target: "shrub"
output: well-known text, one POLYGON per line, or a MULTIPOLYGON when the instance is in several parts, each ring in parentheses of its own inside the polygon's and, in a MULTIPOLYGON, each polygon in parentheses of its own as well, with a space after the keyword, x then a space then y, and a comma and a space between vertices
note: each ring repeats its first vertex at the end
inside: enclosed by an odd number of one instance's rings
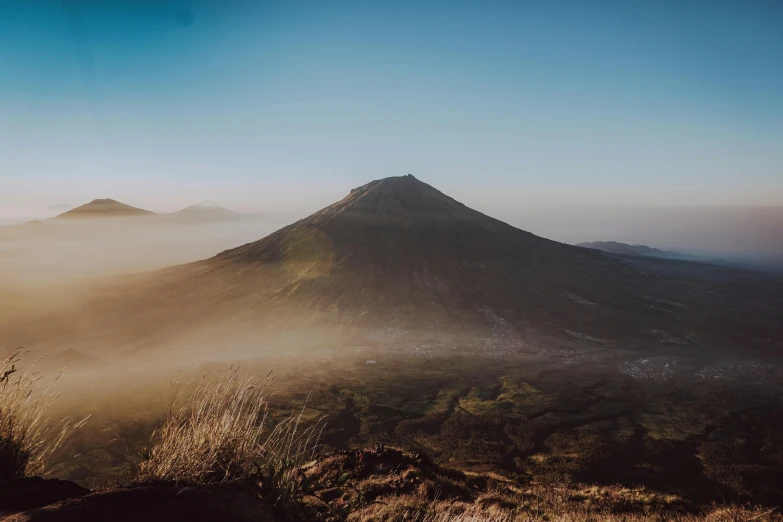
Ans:
POLYGON ((213 382, 203 380, 183 403, 176 396, 170 406, 168 416, 162 427, 153 435, 153 445, 140 465, 137 480, 144 482, 163 480, 204 484, 240 481, 265 477, 277 483, 288 477, 291 471, 314 453, 323 424, 320 419, 305 429, 302 425, 304 409, 298 414, 292 414, 270 430, 265 429, 268 412, 267 389, 271 376, 261 381, 248 376, 241 376, 237 368, 229 368, 219 379, 213 382))

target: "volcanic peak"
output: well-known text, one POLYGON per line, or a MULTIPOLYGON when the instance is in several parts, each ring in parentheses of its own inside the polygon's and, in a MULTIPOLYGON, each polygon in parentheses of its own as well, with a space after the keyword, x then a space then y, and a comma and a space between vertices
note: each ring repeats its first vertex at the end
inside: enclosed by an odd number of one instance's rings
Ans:
POLYGON ((153 212, 128 205, 109 198, 103 198, 94 200, 89 203, 67 211, 57 216, 57 218, 104 216, 106 217, 117 216, 153 215, 153 212))

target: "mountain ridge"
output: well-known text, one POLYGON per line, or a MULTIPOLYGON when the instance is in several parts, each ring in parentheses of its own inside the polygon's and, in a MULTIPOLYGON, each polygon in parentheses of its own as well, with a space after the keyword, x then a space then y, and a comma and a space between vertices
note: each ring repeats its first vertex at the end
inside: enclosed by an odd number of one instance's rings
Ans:
POLYGON ((720 258, 678 251, 663 250, 640 244, 630 244, 614 241, 593 241, 591 242, 576 243, 576 246, 598 250, 613 254, 654 257, 666 259, 716 263, 724 264, 728 265, 731 264, 720 258))

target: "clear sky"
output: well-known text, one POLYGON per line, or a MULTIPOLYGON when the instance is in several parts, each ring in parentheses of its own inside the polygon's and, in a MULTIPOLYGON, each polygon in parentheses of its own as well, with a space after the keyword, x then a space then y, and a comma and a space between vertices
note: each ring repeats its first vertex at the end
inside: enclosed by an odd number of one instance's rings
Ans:
POLYGON ((350 188, 380 177, 411 173, 470 205, 490 213, 520 206, 619 205, 783 205, 783 2, 772 0, 470 1, 310 1, 1 0, 0 5, 0 215, 33 213, 55 204, 75 205, 104 196, 158 211, 172 210, 206 198, 243 211, 313 210, 343 196, 350 188))

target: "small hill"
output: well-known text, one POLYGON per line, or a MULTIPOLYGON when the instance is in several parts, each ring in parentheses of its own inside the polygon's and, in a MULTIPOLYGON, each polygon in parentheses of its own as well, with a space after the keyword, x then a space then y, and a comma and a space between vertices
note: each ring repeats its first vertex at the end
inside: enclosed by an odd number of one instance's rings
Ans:
POLYGON ((185 221, 196 221, 200 222, 207 221, 214 221, 235 219, 240 217, 241 215, 227 209, 212 201, 209 200, 197 203, 184 208, 178 211, 167 215, 167 217, 185 221))
POLYGON ((153 212, 128 205, 112 199, 97 199, 88 203, 58 215, 53 219, 84 218, 132 217, 135 216, 147 216, 156 215, 153 212))

